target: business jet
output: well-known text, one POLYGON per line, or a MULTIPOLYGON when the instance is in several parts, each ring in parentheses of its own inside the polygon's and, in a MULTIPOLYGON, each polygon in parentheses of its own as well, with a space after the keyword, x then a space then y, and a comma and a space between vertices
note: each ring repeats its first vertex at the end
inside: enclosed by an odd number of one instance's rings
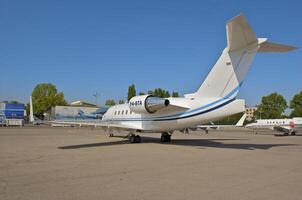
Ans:
POLYGON ((285 135, 295 135, 297 131, 298 132, 302 131, 302 118, 294 118, 290 119, 260 119, 253 123, 248 124, 244 127, 249 128, 254 130, 254 131, 262 129, 268 129, 275 130, 279 132, 281 132, 285 135))
POLYGON ((266 38, 258 38, 242 14, 230 20, 226 25, 227 45, 213 67, 200 87, 196 92, 184 95, 184 97, 171 98, 161 98, 150 95, 142 95, 131 98, 128 103, 112 106, 108 110, 103 116, 101 123, 88 123, 85 125, 100 126, 112 136, 113 131, 128 131, 129 137, 131 143, 139 143, 141 140, 139 133, 161 133, 161 142, 170 142, 173 131, 183 129, 205 123, 238 113, 245 111, 245 101, 236 97, 247 73, 257 52, 286 52, 296 49, 296 47, 269 42, 266 38))

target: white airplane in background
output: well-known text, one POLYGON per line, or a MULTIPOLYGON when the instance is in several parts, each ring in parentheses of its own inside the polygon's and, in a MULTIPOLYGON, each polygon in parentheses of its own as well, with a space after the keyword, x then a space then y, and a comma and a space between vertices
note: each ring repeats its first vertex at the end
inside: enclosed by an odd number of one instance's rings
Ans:
POLYGON ((275 130, 281 132, 285 135, 290 135, 288 134, 295 135, 296 133, 297 132, 302 131, 302 118, 294 118, 290 119, 262 119, 256 120, 256 122, 248 124, 244 127, 252 129, 255 131, 261 129, 268 129, 275 130))
POLYGON ((152 133, 162 133, 161 142, 170 142, 173 131, 195 126, 238 113, 245 111, 245 101, 242 99, 236 99, 240 87, 248 71, 257 52, 285 52, 296 49, 295 47, 268 42, 266 38, 257 38, 243 15, 239 15, 230 20, 226 25, 227 39, 227 46, 223 51, 221 55, 198 90, 194 93, 184 95, 184 97, 171 98, 161 98, 150 95, 146 95, 136 96, 130 99, 129 103, 110 107, 103 117, 101 123, 88 123, 85 125, 99 126, 103 128, 111 135, 114 131, 127 131, 129 134, 130 143, 136 143, 141 141, 139 133, 143 132, 152 133))
POLYGON ((198 130, 204 130, 206 134, 211 129, 213 129, 218 130, 222 128, 230 128, 239 127, 243 127, 243 125, 247 115, 248 114, 244 113, 241 118, 240 118, 236 124, 230 125, 217 125, 213 124, 209 125, 196 125, 198 126, 188 128, 183 130, 183 133, 188 134, 189 134, 189 130, 195 131, 198 130))

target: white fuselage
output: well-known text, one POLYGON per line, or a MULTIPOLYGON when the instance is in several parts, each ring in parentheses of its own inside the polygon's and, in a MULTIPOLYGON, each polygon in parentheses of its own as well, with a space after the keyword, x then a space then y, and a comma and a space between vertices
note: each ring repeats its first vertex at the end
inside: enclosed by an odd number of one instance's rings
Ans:
POLYGON ((208 98, 182 98, 168 98, 172 103, 176 100, 179 104, 186 105, 190 108, 186 109, 178 109, 176 112, 175 109, 170 109, 169 106, 152 114, 146 113, 135 113, 130 111, 129 104, 124 104, 113 106, 105 113, 102 120, 104 123, 120 125, 143 132, 160 132, 178 130, 186 128, 213 120, 244 111, 245 105, 244 100, 232 98, 222 98, 218 99, 208 98))
POLYGON ((298 131, 302 129, 302 118, 294 118, 290 119, 260 119, 253 123, 249 124, 246 125, 247 128, 256 129, 274 129, 274 127, 281 127, 285 129, 298 131))

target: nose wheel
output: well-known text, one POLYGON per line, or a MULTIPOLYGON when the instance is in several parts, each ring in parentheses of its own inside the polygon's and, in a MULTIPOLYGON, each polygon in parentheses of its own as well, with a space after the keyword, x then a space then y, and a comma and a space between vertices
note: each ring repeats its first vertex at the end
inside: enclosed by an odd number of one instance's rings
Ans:
POLYGON ((161 142, 170 142, 171 140, 171 135, 166 132, 164 132, 163 134, 162 132, 161 138, 161 142))

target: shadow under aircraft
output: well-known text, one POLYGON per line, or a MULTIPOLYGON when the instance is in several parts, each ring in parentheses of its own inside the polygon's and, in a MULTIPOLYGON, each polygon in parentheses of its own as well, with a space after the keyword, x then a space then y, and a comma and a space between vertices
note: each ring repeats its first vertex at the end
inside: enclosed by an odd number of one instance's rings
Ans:
MULTIPOLYGON (((263 144, 241 143, 228 143, 230 142, 225 143, 225 141, 229 141, 248 140, 246 139, 175 139, 169 143, 165 143, 165 145, 173 145, 184 146, 199 147, 204 148, 208 147, 219 148, 231 149, 254 150, 267 150, 273 147, 291 146, 295 146, 297 144, 263 144)), ((126 145, 130 144, 129 141, 125 140, 120 140, 118 141, 106 142, 92 143, 82 144, 63 146, 57 148, 64 150, 71 149, 91 148, 96 147, 102 147, 120 145, 126 145)), ((155 138, 148 137, 144 137, 144 143, 150 143, 159 144, 162 142, 160 142, 155 138)))

